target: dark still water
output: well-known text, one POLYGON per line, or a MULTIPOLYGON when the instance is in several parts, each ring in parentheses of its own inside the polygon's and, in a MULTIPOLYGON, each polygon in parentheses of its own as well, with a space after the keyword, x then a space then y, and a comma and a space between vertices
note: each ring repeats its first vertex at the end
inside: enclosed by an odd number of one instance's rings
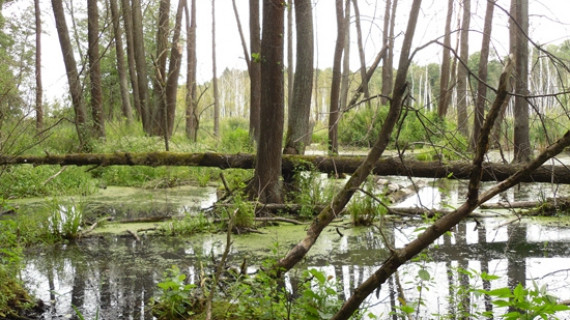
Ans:
MULTIPOLYGON (((543 220, 533 220, 514 222, 504 219, 488 218, 480 220, 480 225, 471 221, 462 224, 449 235, 439 239, 424 258, 404 265, 395 276, 370 296, 367 302, 368 309, 381 319, 392 318, 389 314, 398 304, 398 292, 403 293, 408 304, 421 302, 418 307, 418 318, 436 318, 433 314, 454 314, 459 301, 458 292, 460 287, 484 288, 491 289, 521 283, 527 287, 546 285, 547 291, 561 299, 570 299, 570 227, 554 220, 552 225, 543 220), (483 282, 479 276, 467 277, 459 269, 469 270, 473 274, 485 272, 499 276, 498 280, 483 282), (426 270, 431 278, 423 282, 418 275, 420 269, 426 270)), ((36 295, 49 307, 43 319, 60 319, 74 317, 73 305, 88 319, 94 319, 98 311, 100 319, 152 319, 149 309, 149 300, 157 291, 157 283, 162 280, 164 270, 175 264, 187 274, 189 282, 195 282, 200 271, 200 262, 205 266, 212 266, 212 256, 218 260, 224 248, 225 234, 209 234, 186 238, 164 237, 148 237, 139 242, 129 236, 108 236, 80 240, 72 244, 32 248, 28 253, 22 276, 36 295)), ((315 268, 333 276, 341 286, 342 298, 349 296, 354 288, 379 267, 388 254, 377 228, 362 228, 342 229, 342 238, 333 227, 326 230, 303 263, 286 276, 288 287, 294 287, 301 269, 315 268)), ((303 235, 305 226, 283 226, 262 229, 266 234, 259 234, 235 236, 229 264, 239 265, 245 256, 253 267, 261 259, 282 254, 303 235)), ((391 223, 386 235, 395 247, 402 247, 417 234, 418 226, 403 222, 391 223)), ((483 311, 490 306, 489 301, 471 294, 461 299, 470 309, 483 311)), ((558 314, 559 319, 570 318, 570 314, 558 314)), ((493 310, 499 315, 506 310, 493 310)))

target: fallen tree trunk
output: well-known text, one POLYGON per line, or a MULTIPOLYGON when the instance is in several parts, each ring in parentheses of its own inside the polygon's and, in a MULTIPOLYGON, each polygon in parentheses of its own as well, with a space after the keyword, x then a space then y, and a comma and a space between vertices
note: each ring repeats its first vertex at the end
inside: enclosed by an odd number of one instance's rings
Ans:
MULTIPOLYGON (((147 153, 77 154, 34 156, 0 156, 0 165, 30 164, 37 165, 95 165, 99 166, 122 165, 132 166, 136 165, 147 166, 190 166, 213 167, 224 169, 234 168, 243 169, 254 169, 255 156, 251 154, 191 153, 154 152, 147 153)), ((398 158, 384 158, 376 162, 372 170, 375 175, 385 176, 389 175, 434 178, 468 179, 474 166, 467 162, 457 162, 443 163, 438 161, 426 162, 411 160, 402 161, 398 158)), ((366 158, 361 156, 337 156, 333 157, 323 156, 291 155, 283 155, 283 172, 291 172, 295 170, 317 170, 325 173, 352 174, 366 158)), ((520 182, 540 182, 570 184, 570 167, 545 165, 521 178, 520 182)), ((501 181, 518 171, 522 169, 522 165, 493 163, 483 163, 482 181, 501 181)))

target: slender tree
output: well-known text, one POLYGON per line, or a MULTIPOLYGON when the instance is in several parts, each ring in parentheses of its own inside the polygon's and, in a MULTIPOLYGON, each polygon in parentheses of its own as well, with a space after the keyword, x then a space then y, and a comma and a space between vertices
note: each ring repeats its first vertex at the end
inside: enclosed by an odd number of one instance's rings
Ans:
POLYGON ((293 7, 294 3, 293 0, 288 0, 287 9, 286 7, 287 13, 287 87, 287 91, 288 109, 290 110, 292 106, 293 100, 294 71, 293 52, 294 51, 293 44, 293 28, 294 24, 293 19, 293 7))
POLYGON ((487 88, 485 83, 487 80, 487 68, 492 28, 493 14, 496 0, 489 0, 487 3, 484 27, 478 74, 479 81, 477 91, 477 96, 474 114, 474 122, 471 143, 471 147, 473 150, 476 148, 482 126, 484 119, 486 96, 487 88))
POLYGON ((188 2, 186 2, 185 8, 187 39, 187 71, 186 94, 186 135, 190 140, 195 142, 197 139, 197 118, 196 111, 197 107, 196 94, 196 67, 197 63, 196 52, 196 31, 197 27, 196 20, 196 0, 191 0, 191 16, 188 7, 188 2))
POLYGON ((353 5, 355 13, 355 20, 357 35, 357 40, 360 62, 360 70, 362 85, 365 97, 368 98, 370 97, 368 86, 368 82, 366 74, 366 63, 365 56, 364 47, 362 39, 362 31, 361 26, 360 11, 358 5, 358 0, 352 0, 353 5))
POLYGON ((343 52, 342 71, 340 90, 339 105, 339 117, 346 108, 347 106, 348 93, 349 89, 350 65, 350 5, 351 1, 347 0, 345 5, 344 20, 344 29, 345 35, 343 52))
POLYGON ((39 0, 34 0, 35 27, 36 35, 35 42, 36 40, 35 65, 36 91, 35 109, 36 115, 36 128, 37 132, 41 132, 43 128, 43 94, 42 75, 41 68, 42 64, 41 57, 42 50, 41 45, 41 40, 42 26, 40 5, 39 0))
POLYGON ((514 162, 518 163, 530 161, 532 153, 529 136, 529 107, 528 102, 524 96, 528 94, 528 41, 527 37, 528 33, 528 0, 511 0, 516 2, 516 13, 515 17, 517 26, 517 30, 515 39, 515 57, 516 73, 515 90, 516 94, 514 104, 514 114, 515 118, 514 133, 514 162))
POLYGON ((468 48, 470 19, 471 11, 471 0, 463 0, 463 13, 461 30, 460 32, 461 36, 460 53, 459 52, 460 58, 464 63, 460 63, 458 66, 457 77, 457 125, 459 130, 464 136, 468 137, 468 124, 467 126, 468 119, 467 108, 469 95, 468 92, 468 76, 467 63, 469 55, 468 48))
POLYGON ((133 19, 132 21, 133 14, 128 0, 121 0, 121 11, 123 19, 125 32, 126 43, 127 53, 127 57, 129 76, 133 93, 133 104, 139 118, 142 118, 141 104, 140 99, 138 80, 137 76, 134 49, 133 24, 133 19))
POLYGON ((132 8, 133 40, 133 50, 136 66, 137 80, 141 112, 141 116, 143 128, 147 134, 151 134, 152 132, 151 114, 150 109, 149 92, 147 69, 143 34, 142 15, 141 0, 132 0, 132 8))
POLYGON ((245 37, 242 26, 237 6, 235 0, 232 0, 232 5, 237 26, 240 39, 244 53, 244 59, 246 63, 247 67, 248 73, 251 73, 251 62, 250 55, 247 48, 245 37))
MULTIPOLYGON (((392 6, 391 0, 387 0, 385 5, 385 9, 383 25, 383 46, 387 47, 383 61, 382 76, 382 83, 381 92, 383 96, 381 99, 381 104, 386 104, 388 100, 385 98, 391 93, 393 82, 393 66, 388 64, 392 62, 386 58, 392 49, 390 45, 390 22, 394 17, 390 14, 392 6)), ((366 91, 365 92, 365 96, 367 96, 366 91)), ((394 0, 395 3, 398 0, 394 0)))
POLYGON ((345 20, 342 0, 335 0, 336 8, 337 32, 337 38, 335 48, 333 64, 333 72, 331 85, 330 100, 329 117, 328 148, 330 153, 334 154, 338 153, 338 122, 340 118, 339 116, 340 94, 341 72, 341 66, 345 35, 345 25, 344 20, 345 20))
POLYGON ((250 191, 264 203, 282 203, 282 189, 280 181, 281 173, 281 159, 284 113, 284 77, 283 73, 284 51, 284 12, 286 3, 281 0, 263 0, 263 22, 261 48, 261 91, 260 129, 260 139, 258 144, 255 171, 254 177, 250 186, 250 191))
POLYGON ((113 35, 115 44, 117 69, 119 77, 119 82, 121 97, 121 109, 123 115, 129 124, 132 122, 132 111, 128 83, 128 75, 125 66, 125 55, 120 24, 120 18, 117 0, 109 0, 109 4, 113 26, 113 35))
POLYGON ((451 23, 453 15, 453 0, 448 0, 447 13, 445 27, 443 52, 443 56, 442 60, 440 78, 440 92, 438 104, 438 116, 443 119, 446 115, 449 104, 450 90, 449 86, 451 73, 450 69, 451 61, 450 53, 451 45, 451 23))
POLYGON ((312 5, 310 0, 296 0, 295 5, 296 36, 297 40, 296 47, 296 65, 295 78, 293 83, 294 87, 292 99, 292 103, 289 107, 289 111, 287 131, 284 153, 293 154, 304 154, 305 148, 310 143, 310 113, 313 78, 314 43, 313 32, 312 5))
POLYGON ((218 85, 216 60, 216 33, 215 4, 215 0, 212 0, 211 14, 212 20, 212 68, 213 76, 212 81, 213 85, 214 105, 214 136, 219 138, 220 132, 219 126, 220 118, 219 92, 218 85))
POLYGON ((87 4, 88 10, 88 49, 89 65, 90 87, 90 99, 92 111, 94 132, 97 137, 105 137, 105 117, 103 109, 100 63, 99 44, 99 17, 97 0, 88 0, 87 4))
POLYGON ((261 51, 260 28, 260 4, 259 0, 249 0, 249 10, 250 16, 249 20, 250 32, 250 51, 252 56, 252 60, 250 72, 250 118, 249 131, 250 139, 251 139, 259 144, 260 118, 261 76, 260 51, 261 51))
POLYGON ((163 137, 165 141, 165 146, 168 150, 168 125, 166 105, 166 88, 167 76, 166 66, 168 54, 168 44, 170 9, 170 0, 159 0, 158 26, 156 32, 156 51, 153 63, 154 70, 153 87, 153 91, 152 95, 153 101, 150 113, 151 119, 150 134, 163 137))
POLYGON ((57 32, 63 56, 70 93, 75 114, 75 122, 80 142, 80 149, 83 150, 86 146, 86 132, 85 128, 86 118, 86 109, 82 99, 81 86, 76 64, 67 26, 65 19, 65 15, 62 3, 62 0, 52 0, 52 7, 54 14, 57 32))
POLYGON ((170 58, 165 91, 166 110, 167 136, 170 137, 173 135, 176 106, 178 83, 182 59, 182 47, 180 43, 180 39, 182 20, 183 10, 186 5, 186 0, 179 0, 179 1, 175 17, 175 24, 172 41, 170 58))

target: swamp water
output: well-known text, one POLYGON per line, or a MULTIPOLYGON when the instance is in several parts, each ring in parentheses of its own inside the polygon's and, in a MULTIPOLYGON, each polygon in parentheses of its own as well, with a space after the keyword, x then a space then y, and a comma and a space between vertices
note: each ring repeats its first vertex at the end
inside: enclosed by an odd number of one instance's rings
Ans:
MULTIPOLYGON (((562 299, 570 299, 570 221, 566 218, 513 220, 514 216, 506 210, 478 211, 491 217, 466 221, 437 241, 424 258, 405 265, 366 301, 366 307, 380 319, 391 319, 390 312, 398 303, 398 292, 402 292, 408 303, 420 302, 418 318, 427 319, 436 318, 433 314, 454 314, 459 303, 467 301, 469 309, 483 311, 491 305, 481 297, 470 295, 468 300, 459 298, 459 287, 467 287, 492 289, 520 283, 531 288, 534 282, 547 287, 548 292, 562 299), (476 276, 468 278, 459 269, 495 274, 500 278, 489 283, 476 276), (419 276, 419 269, 429 272, 428 280, 419 276)), ((74 306, 88 319, 125 319, 152 319, 148 300, 157 293, 157 283, 163 280, 163 272, 174 264, 187 274, 190 282, 197 282, 202 265, 212 267, 212 258, 218 261, 225 247, 225 234, 202 234, 190 237, 168 237, 156 236, 142 237, 140 243, 126 233, 119 234, 115 233, 82 239, 70 244, 34 247, 27 251, 21 276, 36 296, 46 302, 47 310, 43 319, 62 319, 75 317, 74 306)), ((353 289, 376 270, 389 253, 377 228, 347 228, 343 222, 336 222, 326 229, 303 262, 287 275, 286 284, 289 288, 297 286, 302 269, 315 268, 334 278, 340 286, 341 298, 348 297, 353 289)), ((195 189, 186 187, 181 189, 154 191, 112 189, 84 200, 114 215, 126 218, 143 215, 152 216, 168 207, 172 215, 195 213, 199 208, 208 207, 215 199, 215 188, 195 189), (121 199, 124 190, 131 190, 121 199)), ((257 266, 262 259, 280 257, 304 235, 306 226, 284 226, 261 228, 264 234, 234 235, 229 262, 238 267, 246 257, 249 266, 257 266)), ((427 180, 419 193, 403 201, 399 206, 423 206, 446 207, 459 203, 466 192, 465 182, 427 180)), ((498 197, 492 201, 536 200, 558 194, 570 194, 568 187, 533 184, 525 184, 498 197)), ((421 222, 396 218, 387 221, 385 234, 394 248, 402 247, 417 236, 421 222)), ((396 183, 406 183, 404 178, 390 178, 396 183)), ((570 318, 570 313, 559 313, 558 318, 570 318)), ((497 314, 505 313, 506 309, 494 309, 497 314)))

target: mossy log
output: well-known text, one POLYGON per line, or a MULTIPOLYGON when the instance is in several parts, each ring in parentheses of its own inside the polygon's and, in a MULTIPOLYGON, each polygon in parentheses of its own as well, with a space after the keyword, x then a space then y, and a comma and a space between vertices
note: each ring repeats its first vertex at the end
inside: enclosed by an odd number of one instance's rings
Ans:
MULTIPOLYGON (((0 156, 0 165, 30 164, 37 165, 85 165, 108 166, 112 165, 143 166, 198 166, 205 167, 254 169, 255 156, 251 154, 189 153, 158 152, 140 153, 124 153, 118 152, 107 154, 77 154, 34 156, 0 156)), ((446 163, 437 161, 427 162, 412 160, 401 161, 400 158, 384 158, 377 161, 373 169, 374 174, 382 176, 391 175, 436 178, 469 179, 473 166, 471 162, 452 162, 446 163)), ((282 167, 284 173, 290 173, 294 170, 317 170, 324 173, 345 174, 352 174, 366 157, 360 156, 333 156, 283 155, 282 167)), ((544 165, 533 172, 524 176, 520 182, 547 182, 570 184, 570 168, 563 166, 544 165)), ((502 181, 522 168, 523 165, 491 163, 483 163, 482 181, 502 181)))

